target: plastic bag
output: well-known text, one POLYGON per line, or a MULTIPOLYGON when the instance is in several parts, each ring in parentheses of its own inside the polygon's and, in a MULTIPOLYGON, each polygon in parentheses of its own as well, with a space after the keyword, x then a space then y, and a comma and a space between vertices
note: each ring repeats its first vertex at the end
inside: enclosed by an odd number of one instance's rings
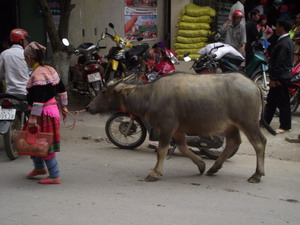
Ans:
POLYGON ((177 36, 176 39, 178 43, 193 44, 193 43, 206 42, 208 41, 208 38, 206 37, 199 37, 191 38, 179 36, 177 36))
POLYGON ((181 22, 178 24, 178 28, 184 30, 210 30, 210 24, 206 23, 191 23, 185 22, 181 22))
POLYGON ((179 36, 188 37, 192 37, 190 38, 197 37, 208 37, 212 32, 209 30, 179 30, 178 33, 179 36))
POLYGON ((207 45, 203 48, 198 51, 199 54, 208 54, 212 48, 219 46, 224 45, 224 47, 221 47, 212 51, 214 52, 212 53, 216 54, 216 58, 217 60, 221 58, 225 55, 227 54, 231 54, 235 56, 235 57, 240 59, 243 60, 245 59, 240 52, 239 52, 234 48, 231 46, 230 45, 219 42, 215 42, 217 43, 212 43, 207 45))
POLYGON ((175 43, 174 46, 176 49, 196 49, 200 50, 199 49, 204 47, 207 44, 203 42, 199 42, 201 43, 189 44, 175 43))
POLYGON ((192 3, 190 3, 185 6, 184 11, 183 13, 189 16, 197 17, 207 15, 212 17, 216 15, 216 10, 212 9, 212 8, 207 6, 203 7, 196 5, 192 3))
POLYGON ((211 23, 213 20, 210 16, 206 15, 204 16, 194 17, 186 15, 184 15, 180 17, 180 21, 184 22, 193 23, 211 23))

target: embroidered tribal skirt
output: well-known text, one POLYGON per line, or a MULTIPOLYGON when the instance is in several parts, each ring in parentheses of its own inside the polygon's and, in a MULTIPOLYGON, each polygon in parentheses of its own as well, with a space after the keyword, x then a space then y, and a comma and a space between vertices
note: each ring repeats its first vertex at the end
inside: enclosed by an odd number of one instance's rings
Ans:
POLYGON ((42 115, 37 117, 37 124, 40 126, 41 132, 49 133, 53 133, 53 143, 50 147, 49 150, 49 154, 60 151, 60 120, 61 119, 48 116, 47 116, 42 113, 42 115))

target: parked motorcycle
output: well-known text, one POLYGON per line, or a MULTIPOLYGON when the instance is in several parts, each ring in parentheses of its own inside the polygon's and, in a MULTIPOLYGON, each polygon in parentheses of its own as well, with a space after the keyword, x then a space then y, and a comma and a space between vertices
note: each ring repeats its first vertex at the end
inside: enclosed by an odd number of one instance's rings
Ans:
MULTIPOLYGON (((108 138, 114 145, 122 149, 133 149, 138 147, 143 144, 145 140, 148 132, 150 141, 159 141, 159 133, 153 128, 149 122, 138 117, 130 114, 126 112, 116 112, 110 116, 105 125, 105 131, 108 138)), ((194 153, 205 155, 211 159, 215 159, 221 154, 224 149, 226 141, 223 134, 220 134, 212 136, 187 136, 187 142, 188 146, 198 148, 199 151, 194 153)), ((176 143, 171 143, 174 152, 176 147, 176 143)), ((238 149, 228 157, 228 158, 232 157, 236 153, 238 149)))
MULTIPOLYGON (((76 48, 73 49, 72 53, 80 56, 78 57, 77 64, 78 67, 83 79, 83 83, 85 87, 85 92, 89 93, 91 97, 95 97, 103 86, 105 82, 104 72, 107 63, 99 56, 97 52, 101 49, 107 48, 104 46, 100 46, 99 43, 102 39, 101 39, 95 44, 87 42, 81 44, 76 48)), ((63 43, 67 46, 69 46, 69 43, 67 39, 63 39, 63 43)))
POLYGON ((4 93, 0 93, 0 134, 2 134, 4 139, 4 143, 5 151, 8 157, 12 160, 16 159, 19 156, 15 147, 13 139, 13 131, 20 130, 22 129, 25 123, 26 117, 28 110, 28 105, 26 101, 26 96, 20 95, 13 95, 4 93))
POLYGON ((199 53, 202 54, 197 60, 195 60, 192 66, 196 73, 215 73, 219 67, 223 73, 230 72, 242 72, 248 77, 256 83, 260 85, 264 91, 266 96, 269 89, 268 85, 269 81, 268 72, 268 62, 266 56, 264 55, 265 49, 260 40, 252 43, 254 53, 252 58, 249 64, 244 68, 240 67, 241 63, 244 61, 244 57, 237 51, 229 45, 225 44, 219 42, 210 44, 203 48, 199 50, 199 53))
POLYGON ((293 113, 297 111, 300 101, 300 62, 298 62, 294 67, 291 72, 291 73, 293 76, 290 83, 289 88, 290 93, 291 111, 293 113))
POLYGON ((175 65, 179 64, 179 62, 176 56, 175 52, 165 47, 164 43, 162 42, 158 42, 152 46, 152 51, 149 55, 149 58, 146 63, 149 71, 161 71, 160 76, 167 74, 174 73, 175 71, 175 65))
MULTIPOLYGON (((106 56, 108 60, 108 65, 105 72, 105 77, 107 77, 107 82, 115 78, 123 78, 132 74, 142 75, 143 71, 143 55, 149 48, 149 44, 146 43, 135 45, 116 35, 113 24, 109 22, 109 27, 113 30, 115 34, 113 35, 105 31, 104 35, 109 37, 117 44, 111 48, 106 56)), ((142 40, 140 37, 138 41, 142 40)))

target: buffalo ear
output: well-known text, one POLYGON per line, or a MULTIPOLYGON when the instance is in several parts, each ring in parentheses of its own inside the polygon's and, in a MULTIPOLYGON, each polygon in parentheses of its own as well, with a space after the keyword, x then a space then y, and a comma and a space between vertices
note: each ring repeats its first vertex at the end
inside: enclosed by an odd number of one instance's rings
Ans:
POLYGON ((133 90, 133 88, 126 85, 127 84, 120 83, 122 84, 118 84, 114 89, 116 92, 116 93, 121 95, 125 97, 133 90))

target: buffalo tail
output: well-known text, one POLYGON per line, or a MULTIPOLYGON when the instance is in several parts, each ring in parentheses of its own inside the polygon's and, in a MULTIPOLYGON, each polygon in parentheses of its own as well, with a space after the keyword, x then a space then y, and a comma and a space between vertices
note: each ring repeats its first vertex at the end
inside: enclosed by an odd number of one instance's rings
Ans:
POLYGON ((265 121, 264 116, 264 112, 265 106, 263 92, 262 88, 258 85, 256 86, 259 88, 261 96, 262 108, 261 112, 261 116, 260 123, 266 128, 268 132, 275 136, 276 135, 276 131, 265 121))

